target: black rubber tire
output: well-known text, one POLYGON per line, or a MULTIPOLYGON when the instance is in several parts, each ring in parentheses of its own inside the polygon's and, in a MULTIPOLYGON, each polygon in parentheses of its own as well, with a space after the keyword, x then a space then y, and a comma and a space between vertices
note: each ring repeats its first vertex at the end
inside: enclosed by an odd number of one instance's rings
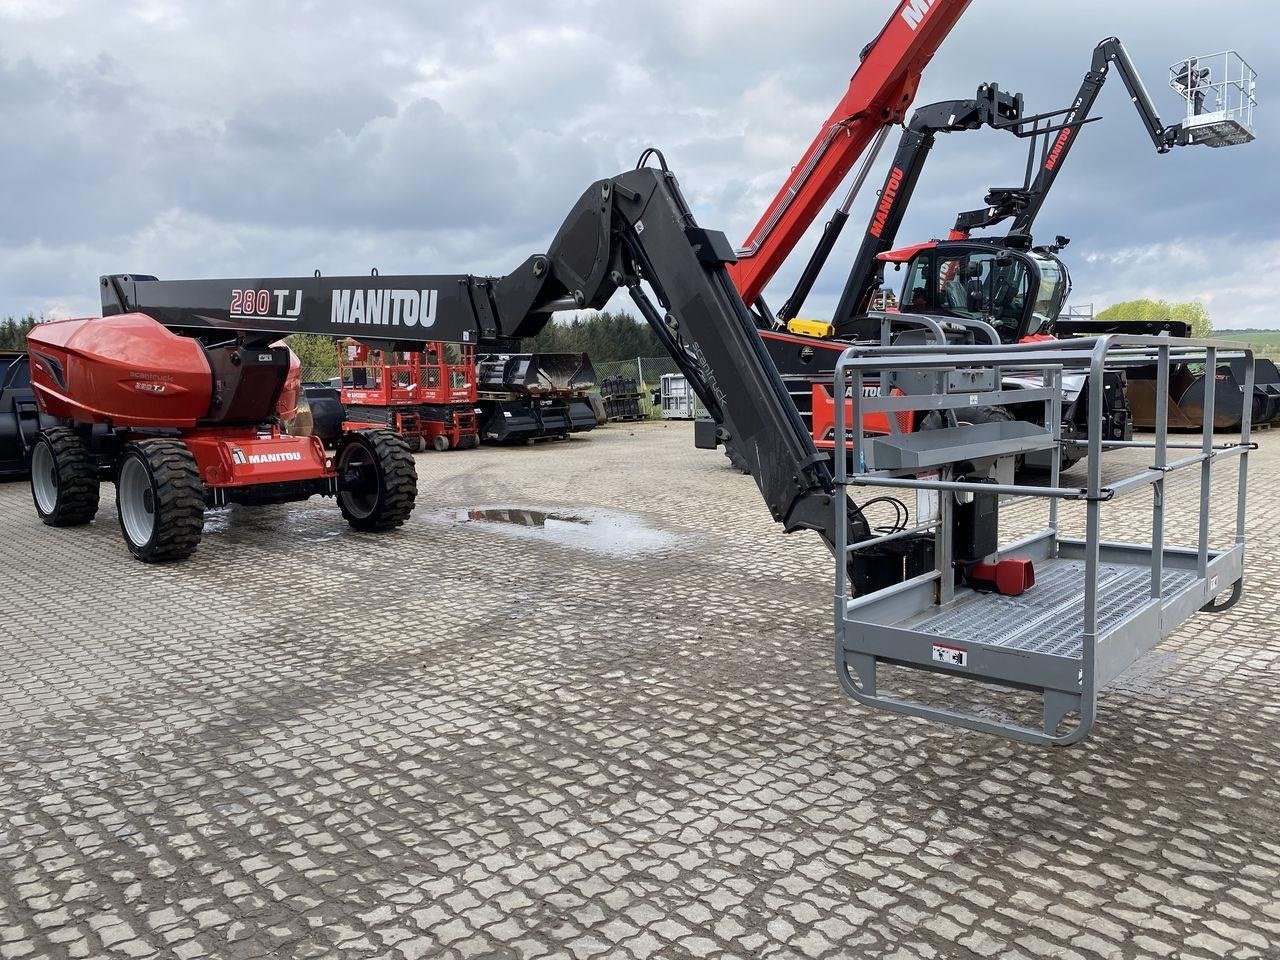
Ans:
POLYGON ((36 492, 37 478, 32 474, 32 496, 38 515, 44 524, 55 527, 68 527, 86 524, 93 520, 99 508, 100 488, 98 469, 86 443, 75 431, 67 427, 53 427, 40 433, 33 444, 32 463, 37 461, 37 447, 47 452, 55 498, 52 509, 45 511, 36 492))
POLYGON ((412 513, 417 494, 417 476, 414 458, 406 439, 385 428, 347 432, 340 441, 335 456, 335 464, 341 483, 353 457, 360 458, 373 468, 374 480, 372 488, 359 491, 339 489, 337 500, 343 517, 353 529, 365 532, 385 532, 401 526, 412 513))
POLYGON ((196 461, 190 450, 180 440, 157 438, 130 443, 124 449, 117 465, 117 514, 123 538, 134 557, 146 563, 167 563, 188 559, 198 547, 203 530, 205 503, 204 488, 196 461), (149 482, 150 504, 154 522, 152 531, 146 541, 136 542, 126 527, 124 498, 126 494, 121 488, 121 478, 131 462, 138 463, 149 482))
POLYGON ((440 452, 446 452, 450 447, 450 443, 448 437, 443 434, 439 434, 432 440, 432 445, 435 451, 440 452))

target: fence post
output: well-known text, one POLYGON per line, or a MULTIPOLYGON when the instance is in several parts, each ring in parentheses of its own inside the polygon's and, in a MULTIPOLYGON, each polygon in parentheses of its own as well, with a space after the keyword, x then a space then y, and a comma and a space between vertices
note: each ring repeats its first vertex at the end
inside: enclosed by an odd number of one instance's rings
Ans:
POLYGON ((644 382, 641 358, 637 357, 636 361, 637 365, 637 378, 643 390, 644 382))

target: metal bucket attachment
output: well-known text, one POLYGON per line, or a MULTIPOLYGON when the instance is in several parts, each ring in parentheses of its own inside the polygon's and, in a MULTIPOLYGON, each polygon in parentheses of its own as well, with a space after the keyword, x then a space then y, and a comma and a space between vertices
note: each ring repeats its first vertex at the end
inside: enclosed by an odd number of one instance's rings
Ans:
MULTIPOLYGON (((1214 395, 1214 430, 1239 430, 1244 414, 1243 392, 1246 376, 1243 359, 1218 364, 1216 376, 1210 379, 1203 370, 1183 365, 1171 365, 1170 371, 1168 424, 1170 429, 1198 430, 1202 427, 1206 396, 1211 382, 1214 395)), ((1254 425, 1269 425, 1280 421, 1280 372, 1273 361, 1262 358, 1255 360, 1255 375, 1249 414, 1254 425)), ((1127 372, 1129 398, 1134 426, 1142 429, 1155 429, 1157 415, 1156 366, 1131 367, 1127 372)))
POLYGON ((533 392, 576 392, 589 389, 596 384, 596 372, 587 354, 530 354, 491 355, 482 357, 477 361, 479 389, 488 391, 533 392))

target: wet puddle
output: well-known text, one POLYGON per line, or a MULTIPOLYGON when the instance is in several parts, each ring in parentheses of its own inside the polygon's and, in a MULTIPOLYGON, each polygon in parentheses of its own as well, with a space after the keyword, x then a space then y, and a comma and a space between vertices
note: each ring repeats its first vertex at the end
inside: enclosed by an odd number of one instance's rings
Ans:
POLYGON ((552 543, 562 546, 616 556, 630 556, 663 552, 675 548, 683 541, 680 535, 651 527, 638 516, 590 508, 579 508, 560 510, 523 506, 500 505, 457 509, 437 512, 429 518, 459 524, 474 524, 497 534, 552 543))
POLYGON ((253 535, 268 527, 275 528, 283 527, 291 541, 316 544, 328 542, 344 535, 348 528, 331 499, 279 506, 257 506, 247 507, 235 505, 205 509, 203 535, 226 535, 234 538, 239 535, 253 535), (322 525, 316 523, 317 519, 323 521, 322 525))

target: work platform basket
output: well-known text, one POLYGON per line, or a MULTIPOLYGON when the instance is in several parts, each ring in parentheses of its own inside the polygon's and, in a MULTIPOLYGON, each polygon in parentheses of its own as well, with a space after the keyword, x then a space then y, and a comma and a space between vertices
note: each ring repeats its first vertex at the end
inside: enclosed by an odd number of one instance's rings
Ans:
POLYGON ((835 497, 837 545, 835 612, 837 670, 843 689, 862 704, 1034 743, 1067 744, 1083 740, 1095 721, 1098 693, 1152 647, 1199 611, 1224 609, 1238 599, 1243 581, 1247 463, 1251 445, 1248 403, 1239 439, 1214 440, 1214 390, 1206 393, 1203 429, 1195 439, 1170 439, 1168 389, 1171 364, 1246 361, 1245 396, 1253 389, 1253 352, 1238 342, 1108 334, 1098 338, 1011 345, 850 347, 836 369, 835 394, 852 398, 849 405, 836 404, 836 436, 849 437, 849 457, 835 457, 837 490, 857 497, 868 488, 901 488, 934 505, 911 529, 848 543, 846 496, 835 497), (996 494, 1000 508, 1033 499, 1048 502, 1048 526, 1001 546, 988 560, 1021 559, 1034 563, 1035 584, 1017 597, 982 591, 957 577, 952 565, 953 516, 957 499, 996 494), (990 709, 957 709, 883 694, 877 687, 877 669, 885 665, 928 671, 985 685, 1042 695, 1044 720, 1040 728, 1015 722, 990 709), (1018 482, 1012 462, 1041 450, 1059 451, 1063 376, 1088 374, 1088 474, 1084 486, 1064 485, 1056 455, 1045 486, 1018 482), (1105 440, 1101 428, 1105 370, 1155 364, 1157 371, 1157 415, 1153 437, 1133 440, 1105 440), (849 558, 922 533, 933 538, 933 569, 893 585, 852 597, 849 558), (1199 474, 1198 524, 1191 543, 1166 544, 1166 483, 1181 470, 1199 474), (1230 505, 1211 504, 1213 470, 1229 458, 1238 458, 1234 485, 1234 541, 1228 549, 1210 549, 1210 519, 1231 512, 1230 505), (869 413, 891 414, 922 410, 957 426, 869 437, 848 428, 869 413), (1150 505, 1150 542, 1122 542, 1104 535, 1106 515, 1125 500, 1124 518, 1134 519, 1132 498, 1142 493, 1150 505), (1149 464, 1125 477, 1103 479, 1103 453, 1118 448, 1150 454, 1149 464), (1060 536, 1059 505, 1064 500, 1084 503, 1084 539, 1060 536), (966 415, 962 411, 1014 405, 1021 411, 1043 405, 1043 423, 966 415), (885 395, 892 380, 905 378, 934 385, 930 393, 885 395), (866 381, 881 384, 864 395, 866 381))
POLYGON ((1216 147, 1237 145, 1255 140, 1254 113, 1256 106, 1256 72, 1236 51, 1225 51, 1213 55, 1189 58, 1170 67, 1170 87, 1186 101, 1186 116, 1182 124, 1190 142, 1216 147))

